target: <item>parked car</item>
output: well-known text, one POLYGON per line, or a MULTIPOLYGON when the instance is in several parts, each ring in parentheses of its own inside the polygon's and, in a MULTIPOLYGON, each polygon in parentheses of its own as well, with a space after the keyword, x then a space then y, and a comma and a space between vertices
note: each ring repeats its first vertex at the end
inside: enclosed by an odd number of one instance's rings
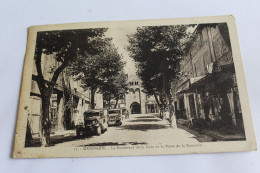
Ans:
POLYGON ((84 121, 79 123, 76 127, 76 133, 77 137, 81 137, 88 134, 92 135, 97 135, 99 136, 100 134, 105 132, 108 128, 108 118, 107 113, 104 113, 104 110, 97 110, 93 109, 95 110, 91 110, 84 112, 83 117, 84 115, 84 121))
POLYGON ((116 109, 112 109, 108 110, 108 119, 109 117, 108 121, 108 125, 110 126, 112 125, 121 126, 122 124, 123 117, 122 114, 122 109, 118 108, 114 108, 116 109))

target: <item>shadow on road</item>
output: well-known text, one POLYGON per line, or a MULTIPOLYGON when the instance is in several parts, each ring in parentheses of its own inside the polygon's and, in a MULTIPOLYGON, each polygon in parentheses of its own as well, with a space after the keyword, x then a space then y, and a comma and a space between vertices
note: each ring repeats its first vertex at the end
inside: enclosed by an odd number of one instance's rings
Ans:
POLYGON ((133 125, 125 125, 119 128, 121 129, 118 130, 137 130, 144 131, 153 130, 164 129, 168 128, 167 126, 159 124, 137 124, 133 125))
POLYGON ((154 119, 149 118, 151 119, 140 119, 130 120, 127 122, 157 122, 162 120, 156 119, 152 118, 154 119))
POLYGON ((139 119, 143 119, 146 118, 144 119, 149 118, 155 118, 155 116, 142 116, 138 117, 135 117, 139 119))
POLYGON ((54 146, 56 144, 67 142, 73 141, 77 139, 76 136, 66 136, 68 137, 64 137, 52 140, 50 144, 50 146, 54 146))

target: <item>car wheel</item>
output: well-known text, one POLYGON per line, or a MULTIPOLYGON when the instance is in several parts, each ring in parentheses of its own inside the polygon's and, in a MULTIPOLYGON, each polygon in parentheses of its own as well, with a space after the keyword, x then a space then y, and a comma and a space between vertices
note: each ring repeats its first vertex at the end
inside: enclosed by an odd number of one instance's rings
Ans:
POLYGON ((77 138, 81 138, 84 134, 83 129, 81 128, 77 128, 76 131, 77 138))
POLYGON ((109 130, 108 129, 108 122, 106 125, 105 131, 109 130))
POLYGON ((106 129, 106 128, 103 123, 101 130, 102 135, 105 131, 106 129))
POLYGON ((106 132, 108 128, 108 124, 106 122, 103 126, 102 133, 106 132))
POLYGON ((96 130, 96 135, 99 136, 100 136, 101 132, 101 127, 99 125, 96 130))

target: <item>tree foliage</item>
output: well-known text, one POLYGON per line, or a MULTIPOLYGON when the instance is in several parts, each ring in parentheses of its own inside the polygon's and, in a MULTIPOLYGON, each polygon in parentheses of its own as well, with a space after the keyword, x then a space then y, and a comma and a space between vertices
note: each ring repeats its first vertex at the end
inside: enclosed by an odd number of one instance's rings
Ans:
POLYGON ((49 87, 44 88, 46 85, 42 71, 41 63, 42 61, 42 54, 50 55, 51 54, 55 54, 54 58, 62 64, 53 72, 53 76, 50 82, 51 86, 55 85, 58 77, 62 70, 64 70, 72 61, 77 61, 79 57, 87 52, 90 54, 96 54, 100 51, 100 47, 102 47, 102 38, 104 33, 107 29, 102 28, 100 29, 76 30, 60 31, 56 31, 38 32, 37 37, 36 46, 34 60, 35 58, 36 67, 38 75, 38 82, 40 90, 41 91, 49 87))
POLYGON ((172 101, 171 98, 172 98, 170 90, 171 88, 171 82, 178 77, 179 71, 179 63, 181 59, 185 57, 188 50, 188 45, 190 37, 190 33, 186 30, 191 26, 185 25, 175 25, 173 26, 152 26, 138 27, 136 31, 133 35, 128 36, 129 43, 128 50, 130 51, 130 55, 134 60, 137 64, 139 77, 141 78, 144 90, 148 95, 155 95, 159 94, 161 102, 164 102, 168 97, 168 106, 170 106, 172 101))
POLYGON ((104 45, 98 54, 92 55, 86 54, 81 56, 80 61, 76 61, 70 66, 69 71, 71 75, 75 76, 74 80, 81 80, 82 86, 85 90, 90 89, 91 91, 91 103, 93 110, 95 106, 94 100, 94 96, 97 91, 103 94, 106 93, 110 93, 114 95, 120 91, 122 86, 120 82, 116 83, 121 73, 125 63, 122 60, 122 56, 118 52, 117 48, 112 44, 110 38, 105 38, 103 45, 104 45))
POLYGON ((138 73, 143 82, 144 87, 148 95, 153 95, 154 92, 162 90, 163 88, 162 82, 163 74, 167 75, 168 84, 177 76, 179 71, 178 66, 179 63, 182 58, 185 57, 187 50, 187 45, 190 35, 187 31, 188 25, 176 25, 174 26, 156 26, 142 27, 138 27, 136 33, 129 36, 129 40, 130 46, 127 48, 130 52, 130 56, 137 62, 139 71, 138 73))
POLYGON ((110 103, 112 99, 116 100, 116 104, 114 106, 116 109, 119 98, 120 99, 124 99, 125 97, 125 93, 127 92, 128 86, 127 79, 127 75, 122 71, 119 72, 118 75, 111 77, 107 83, 106 87, 107 88, 103 89, 103 97, 106 102, 108 107, 111 107, 110 103))
POLYGON ((50 98, 53 91, 54 87, 61 72, 73 62, 79 61, 81 56, 85 54, 94 55, 99 53, 104 43, 103 39, 104 33, 108 29, 102 28, 98 29, 71 30, 48 31, 38 32, 37 35, 35 54, 34 58, 37 72, 35 79, 39 88, 42 100, 42 104, 41 125, 42 129, 41 131, 42 141, 42 145, 45 146, 49 144, 50 134, 50 127, 49 112, 50 98), (49 81, 46 80, 43 75, 42 66, 43 57, 42 54, 50 55, 54 55, 55 60, 59 62, 60 65, 55 69, 53 69, 53 74, 51 80, 49 81))

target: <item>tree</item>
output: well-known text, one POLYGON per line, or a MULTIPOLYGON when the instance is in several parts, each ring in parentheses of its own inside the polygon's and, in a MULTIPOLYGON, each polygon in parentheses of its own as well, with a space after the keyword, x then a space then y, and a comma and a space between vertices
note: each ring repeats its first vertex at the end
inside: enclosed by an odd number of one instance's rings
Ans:
POLYGON ((34 76, 41 94, 42 103, 41 124, 41 140, 42 146, 48 146, 50 141, 50 128, 49 113, 50 99, 53 92, 54 87, 61 72, 73 62, 77 61, 82 55, 87 53, 90 55, 97 54, 100 50, 102 46, 102 37, 104 36, 104 32, 108 29, 101 28, 101 29, 72 30, 62 31, 54 31, 38 32, 37 35, 36 45, 34 58, 37 72, 37 76, 34 76), (51 80, 49 81, 44 78, 42 68, 42 61, 43 54, 50 55, 54 55, 55 60, 59 62, 60 65, 55 69, 53 69, 52 74, 53 74, 51 80))
POLYGON ((166 104, 170 112, 170 122, 172 126, 173 109, 172 105, 171 82, 178 77, 179 72, 178 67, 180 60, 185 57, 188 49, 190 34, 187 30, 190 26, 186 25, 176 25, 172 26, 156 26, 138 27, 135 34, 128 36, 129 43, 128 50, 130 51, 130 55, 134 60, 137 64, 139 70, 138 74, 143 82, 143 86, 146 92, 150 95, 154 95, 158 104, 157 94, 159 94, 160 98, 161 105, 166 104), (167 100, 167 103, 164 102, 167 100))
MULTIPOLYGON (((142 66, 141 70, 138 71, 138 74, 142 81, 142 85, 144 89, 143 92, 147 94, 147 96, 154 96, 155 99, 157 103, 160 107, 164 108, 166 107, 165 96, 163 93, 163 78, 160 76, 158 76, 158 72, 154 68, 153 66, 142 66)), ((139 65, 140 67, 140 64, 139 65)))
POLYGON ((116 102, 116 105, 115 103, 114 108, 116 108, 118 103, 119 99, 123 99, 125 98, 125 94, 128 88, 127 86, 128 86, 127 80, 127 76, 122 70, 115 78, 114 82, 113 83, 114 87, 113 92, 112 92, 115 98, 116 102))
POLYGON ((86 55, 81 56, 81 60, 73 63, 69 69, 71 75, 76 76, 74 79, 77 80, 81 80, 82 86, 85 90, 90 89, 91 95, 91 108, 94 109, 95 107, 95 92, 99 92, 103 94, 109 94, 107 93, 113 94, 117 91, 119 86, 115 83, 117 78, 120 74, 124 66, 124 62, 122 60, 122 56, 118 52, 117 48, 112 44, 110 38, 106 38, 104 41, 104 45, 99 53, 94 55, 84 54, 86 55))
POLYGON ((111 77, 108 81, 106 86, 103 90, 104 100, 106 100, 108 103, 108 107, 112 106, 110 105, 111 99, 115 99, 116 101, 114 108, 116 108, 118 104, 119 99, 123 99, 125 98, 125 94, 127 91, 128 87, 127 79, 127 75, 121 70, 118 74, 118 75, 111 77))

